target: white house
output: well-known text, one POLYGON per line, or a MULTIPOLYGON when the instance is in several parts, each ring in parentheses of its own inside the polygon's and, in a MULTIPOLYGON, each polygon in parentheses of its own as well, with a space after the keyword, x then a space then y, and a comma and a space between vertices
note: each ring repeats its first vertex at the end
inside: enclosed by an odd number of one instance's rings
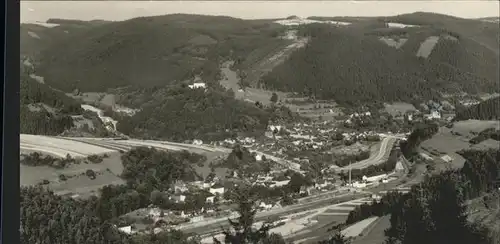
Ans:
POLYGON ((324 180, 320 180, 322 181, 319 181, 315 183, 315 187, 318 189, 320 189, 324 188, 328 186, 328 182, 324 180))
POLYGON ((368 185, 366 183, 362 183, 355 181, 357 182, 352 183, 352 187, 359 188, 364 188, 368 185))
POLYGON ((279 125, 270 125, 269 127, 270 131, 276 131, 274 130, 280 131, 283 127, 279 125))
POLYGON ((160 210, 162 209, 157 208, 153 208, 149 210, 149 216, 153 218, 157 218, 160 217, 162 211, 160 210))
POLYGON ((264 202, 260 202, 259 207, 260 208, 267 210, 271 209, 273 206, 272 204, 267 204, 264 202))
POLYGON ((186 185, 182 182, 176 182, 174 185, 174 192, 178 192, 183 193, 187 191, 188 191, 188 189, 186 185))
POLYGON ((255 157, 256 161, 261 161, 262 159, 262 155, 260 154, 256 154, 255 157))
POLYGON ((215 183, 211 182, 204 182, 203 184, 203 188, 206 189, 207 189, 213 186, 215 183))
POLYGON ((210 196, 206 198, 206 203, 214 203, 215 197, 216 196, 210 196))
POLYGON ((191 218, 190 217, 190 222, 193 223, 200 222, 204 220, 204 216, 202 215, 198 216, 195 216, 191 218))
POLYGON ((439 111, 435 110, 432 110, 431 113, 426 115, 426 118, 429 119, 441 119, 441 115, 439 111))
POLYGON ((272 184, 270 186, 271 188, 284 186, 288 184, 291 181, 289 180, 284 180, 282 181, 276 181, 272 184))
POLYGON ((189 88, 193 89, 202 88, 206 88, 206 84, 204 83, 194 83, 191 85, 189 85, 189 88))
POLYGON ((132 230, 132 226, 124 226, 126 227, 122 227, 118 228, 118 230, 124 233, 128 234, 132 234, 135 232, 132 230))
POLYGON ((441 157, 442 160, 447 163, 451 163, 453 160, 453 158, 448 155, 445 155, 441 157))
POLYGON ((191 144, 196 145, 202 145, 203 143, 203 141, 198 139, 193 140, 193 143, 191 144))
POLYGON ((219 194, 222 195, 224 194, 224 187, 219 185, 214 185, 210 188, 209 192, 215 195, 219 194))

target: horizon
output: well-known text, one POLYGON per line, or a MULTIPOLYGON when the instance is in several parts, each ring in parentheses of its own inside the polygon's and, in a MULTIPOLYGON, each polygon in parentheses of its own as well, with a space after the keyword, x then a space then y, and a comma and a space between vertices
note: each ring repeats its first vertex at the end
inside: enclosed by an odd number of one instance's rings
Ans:
POLYGON ((329 2, 317 1, 256 1, 252 2, 244 1, 21 1, 21 23, 27 23, 46 22, 49 18, 86 21, 95 20, 121 21, 139 17, 156 16, 174 14, 188 14, 218 16, 225 16, 243 19, 279 19, 294 15, 303 18, 315 16, 324 17, 374 17, 391 16, 419 12, 426 12, 447 15, 462 18, 474 19, 492 17, 499 17, 500 5, 498 1, 361 1, 333 1, 329 2))

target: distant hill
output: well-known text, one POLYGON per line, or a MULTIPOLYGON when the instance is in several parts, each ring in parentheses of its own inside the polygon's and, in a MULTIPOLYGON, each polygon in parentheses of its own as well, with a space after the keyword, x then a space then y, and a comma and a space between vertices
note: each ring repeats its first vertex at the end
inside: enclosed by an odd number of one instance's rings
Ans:
POLYGON ((97 21, 82 21, 68 20, 50 19, 45 23, 22 23, 20 26, 20 50, 21 56, 28 57, 33 57, 39 55, 41 51, 47 48, 57 41, 58 42, 70 37, 82 31, 88 30, 88 29, 107 22, 97 21))
POLYGON ((470 119, 481 120, 500 120, 500 97, 490 99, 486 100, 480 103, 464 109, 458 110, 456 116, 456 120, 466 120, 470 119))
MULTIPOLYGON (((305 48, 292 54, 288 60, 261 79, 261 84, 270 89, 298 92, 324 99, 333 99, 342 104, 371 103, 375 101, 404 101, 411 102, 417 100, 439 98, 443 93, 452 94, 463 91, 471 93, 498 91, 498 44, 499 26, 492 23, 427 13, 417 13, 400 16, 358 19, 350 25, 340 27, 323 24, 314 24, 301 27, 301 35, 310 36, 311 40, 305 48), (390 25, 412 25, 411 27, 397 28, 390 25)), ((333 20, 348 21, 346 18, 333 20)))
POLYGON ((284 28, 267 20, 245 20, 225 17, 175 14, 165 16, 143 17, 117 22, 96 22, 92 24, 59 20, 52 20, 65 26, 85 26, 67 37, 53 38, 48 46, 34 56, 37 74, 44 77, 51 86, 64 91, 69 92, 77 88, 81 91, 105 91, 109 88, 114 88, 132 85, 147 87, 167 85, 191 79, 198 74, 205 82, 218 81, 219 65, 223 60, 232 59, 240 62, 257 50, 286 44, 288 42, 278 37, 284 28))

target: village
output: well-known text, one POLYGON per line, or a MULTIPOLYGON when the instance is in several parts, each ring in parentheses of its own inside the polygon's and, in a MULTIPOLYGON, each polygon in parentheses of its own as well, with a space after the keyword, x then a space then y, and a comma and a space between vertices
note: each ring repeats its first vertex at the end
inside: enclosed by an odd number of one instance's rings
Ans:
MULTIPOLYGON (((230 197, 238 185, 248 185, 261 192, 259 200, 255 203, 259 212, 271 211, 289 205, 298 204, 302 201, 322 195, 353 191, 359 191, 387 184, 401 177, 406 168, 399 158, 395 157, 393 166, 390 170, 365 173, 364 169, 387 164, 391 155, 398 151, 398 141, 403 140, 408 136, 414 123, 426 121, 434 121, 443 125, 449 123, 454 115, 451 108, 431 102, 422 105, 422 111, 414 110, 392 115, 387 112, 357 111, 347 115, 338 116, 334 121, 316 121, 269 125, 264 137, 260 138, 246 137, 229 138, 222 141, 208 143, 198 139, 190 142, 195 145, 206 145, 217 147, 233 148, 237 146, 252 156, 229 170, 223 175, 215 173, 215 168, 224 167, 222 158, 211 164, 212 172, 206 176, 204 181, 186 182, 176 182, 171 190, 169 199, 178 206, 178 211, 163 210, 155 206, 137 210, 124 216, 125 221, 120 230, 129 233, 145 232, 179 228, 184 224, 205 222, 222 217, 228 218, 235 215, 235 205, 230 197), (398 138, 382 148, 383 140, 388 138, 398 138), (380 124, 386 124, 386 130, 381 129, 380 124)), ((374 200, 381 197, 377 195, 373 195, 374 200)), ((205 87, 195 83, 195 87, 205 87)))

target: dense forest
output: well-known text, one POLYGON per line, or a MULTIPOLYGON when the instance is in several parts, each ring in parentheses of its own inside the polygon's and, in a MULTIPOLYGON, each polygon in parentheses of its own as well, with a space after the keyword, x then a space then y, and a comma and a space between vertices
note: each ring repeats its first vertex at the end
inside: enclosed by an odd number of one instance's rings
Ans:
POLYGON ((267 88, 301 93, 305 95, 323 99, 333 99, 343 105, 370 103, 377 101, 401 101, 412 102, 416 100, 439 98, 441 92, 453 93, 463 91, 472 93, 498 91, 498 74, 496 68, 499 62, 494 52, 468 39, 454 41, 444 37, 435 45, 429 58, 420 58, 415 55, 421 43, 429 36, 445 36, 450 35, 449 31, 433 27, 400 29, 398 34, 391 30, 387 33, 373 33, 373 27, 350 27, 340 28, 322 24, 306 25, 300 32, 311 39, 306 47, 293 53, 287 61, 262 78, 261 83, 267 88), (408 42, 399 50, 378 40, 381 35, 390 38, 408 38, 408 42))
POLYGON ((500 96, 495 98, 489 99, 480 103, 457 111, 456 115, 455 120, 466 120, 470 119, 483 120, 500 120, 500 96))
POLYGON ((294 116, 288 109, 272 107, 263 108, 241 101, 235 100, 231 93, 224 92, 214 89, 205 90, 201 89, 191 89, 184 87, 177 86, 157 90, 152 95, 148 103, 144 104, 141 111, 130 117, 124 117, 120 119, 117 127, 119 131, 128 135, 141 138, 156 138, 179 141, 198 139, 207 140, 221 140, 241 134, 262 134, 267 127, 268 122, 272 120, 291 120, 294 116))
MULTIPOLYGON (((221 16, 210 16, 175 14, 160 16, 135 18, 126 21, 100 22, 92 25, 86 24, 93 28, 83 28, 78 31, 70 31, 65 38, 55 38, 52 44, 37 53, 34 58, 37 64, 37 73, 46 78, 49 85, 69 93, 77 88, 82 92, 95 91, 104 92, 109 88, 125 87, 131 85, 138 85, 143 87, 162 86, 192 79, 197 74, 206 84, 219 79, 219 64, 223 61, 231 59, 240 64, 248 58, 265 55, 277 47, 286 45, 287 41, 277 37, 285 30, 282 26, 263 20, 244 20, 221 16), (66 46, 64 51, 59 47, 66 46)), ((57 21, 63 24, 59 28, 67 27, 69 22, 57 21)))
POLYGON ((153 148, 138 147, 122 155, 122 162, 124 169, 121 177, 126 180, 128 185, 134 189, 143 184, 148 188, 156 189, 162 191, 168 190, 171 185, 177 180, 190 181, 195 181, 200 179, 193 167, 202 162, 207 158, 202 155, 191 153, 187 151, 171 152, 160 151, 153 148))
POLYGON ((64 93, 56 91, 44 84, 37 81, 30 76, 30 69, 21 64, 20 89, 20 132, 28 134, 58 135, 73 126, 73 121, 70 115, 81 114, 82 109, 77 101, 67 97, 64 93))
POLYGON ((431 122, 432 123, 424 123, 416 125, 416 127, 409 136, 406 141, 402 141, 400 147, 402 152, 405 157, 410 158, 416 153, 419 146, 421 142, 425 140, 430 139, 433 135, 437 133, 439 129, 439 125, 431 122))

